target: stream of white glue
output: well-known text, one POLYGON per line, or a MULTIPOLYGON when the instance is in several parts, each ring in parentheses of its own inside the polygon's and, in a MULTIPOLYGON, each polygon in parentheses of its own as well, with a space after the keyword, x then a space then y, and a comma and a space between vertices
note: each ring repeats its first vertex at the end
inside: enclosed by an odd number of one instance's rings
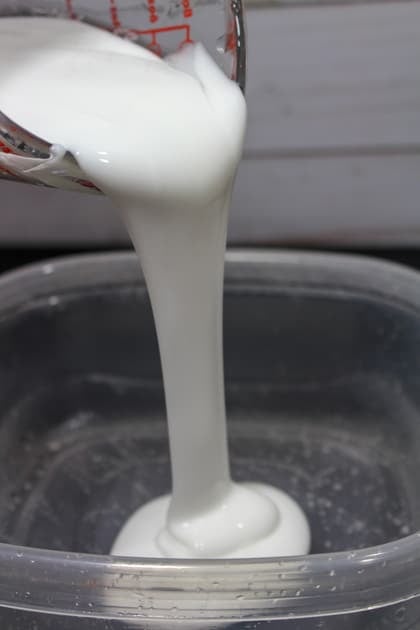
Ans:
POLYGON ((237 484, 231 480, 227 445, 222 346, 222 293, 227 221, 233 181, 241 153, 246 120, 246 105, 239 87, 225 76, 199 43, 163 60, 134 44, 100 30, 71 21, 42 18, 6 18, 0 20, 0 110, 33 133, 70 151, 88 178, 111 198, 125 220, 144 273, 156 322, 163 372, 170 440, 173 490, 171 497, 161 497, 140 508, 123 527, 110 553, 117 555, 205 558, 255 557, 306 554, 309 549, 309 528, 303 512, 289 496, 270 486, 251 483, 237 484))

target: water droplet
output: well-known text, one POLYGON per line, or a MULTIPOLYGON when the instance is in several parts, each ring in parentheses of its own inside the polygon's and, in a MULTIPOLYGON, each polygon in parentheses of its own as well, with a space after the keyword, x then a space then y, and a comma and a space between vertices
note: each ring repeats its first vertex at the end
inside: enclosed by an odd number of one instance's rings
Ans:
POLYGON ((396 621, 400 623, 404 621, 405 619, 406 613, 405 608, 404 606, 400 606, 394 613, 394 617, 396 621))
POLYGON ((227 35, 223 34, 216 39, 216 49, 219 54, 224 54, 226 51, 225 44, 226 46, 226 36, 227 35))

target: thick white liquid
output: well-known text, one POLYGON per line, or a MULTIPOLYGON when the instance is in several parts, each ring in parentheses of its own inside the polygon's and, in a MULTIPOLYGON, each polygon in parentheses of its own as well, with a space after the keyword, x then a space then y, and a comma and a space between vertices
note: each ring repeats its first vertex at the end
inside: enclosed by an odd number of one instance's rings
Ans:
POLYGON ((274 488, 252 484, 236 485, 230 479, 226 434, 222 345, 222 291, 227 219, 234 174, 241 154, 246 115, 245 101, 238 87, 224 76, 200 45, 192 46, 164 61, 135 45, 98 30, 73 22, 39 18, 0 19, 0 110, 32 132, 71 151, 86 175, 116 203, 128 228, 144 272, 152 304, 158 335, 163 371, 170 439, 173 487, 172 497, 159 499, 140 509, 121 531, 111 553, 129 555, 188 557, 233 557, 302 554, 309 550, 309 529, 304 515, 291 499, 274 488))

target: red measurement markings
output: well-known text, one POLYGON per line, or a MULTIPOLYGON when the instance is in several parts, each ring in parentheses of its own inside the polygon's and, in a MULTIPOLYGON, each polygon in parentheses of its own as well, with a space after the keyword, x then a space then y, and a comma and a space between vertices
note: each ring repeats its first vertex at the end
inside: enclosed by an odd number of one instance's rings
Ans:
POLYGON ((16 177, 16 174, 5 167, 4 167, 0 165, 0 174, 2 173, 9 176, 14 177, 16 177))
MULTIPOLYGON (((0 153, 10 154, 14 154, 13 153, 12 149, 5 144, 0 140, 0 153)), ((15 174, 10 170, 6 167, 0 164, 0 172, 9 176, 15 176, 15 174)))
POLYGON ((78 184, 86 188, 98 191, 100 192, 100 189, 99 189, 91 182, 87 180, 81 179, 74 179, 73 181, 78 184))
POLYGON ((69 19, 77 19, 77 17, 74 11, 73 6, 73 0, 66 0, 66 7, 69 19))
POLYGON ((184 18, 191 18, 193 15, 193 10, 190 3, 190 0, 182 0, 183 14, 184 18))
POLYGON ((158 36, 161 34, 177 31, 183 34, 184 39, 180 42, 179 47, 180 48, 187 44, 194 43, 193 39, 191 37, 191 27, 187 24, 180 24, 182 25, 177 25, 145 30, 131 29, 127 31, 127 35, 135 37, 139 36, 146 37, 150 37, 151 41, 148 48, 160 56, 162 55, 162 49, 158 42, 158 36))
POLYGON ((110 14, 113 28, 116 29, 120 29, 121 27, 121 23, 119 18, 118 9, 117 5, 116 0, 109 0, 110 2, 110 14))
POLYGON ((0 152, 3 153, 11 154, 13 153, 12 149, 5 144, 0 140, 0 152))
POLYGON ((155 23, 159 20, 159 16, 157 12, 155 1, 156 0, 147 0, 148 9, 149 13, 149 22, 153 24, 154 23, 155 23))
POLYGON ((237 46, 237 36, 236 32, 233 27, 233 29, 226 34, 225 50, 230 52, 235 51, 237 46))

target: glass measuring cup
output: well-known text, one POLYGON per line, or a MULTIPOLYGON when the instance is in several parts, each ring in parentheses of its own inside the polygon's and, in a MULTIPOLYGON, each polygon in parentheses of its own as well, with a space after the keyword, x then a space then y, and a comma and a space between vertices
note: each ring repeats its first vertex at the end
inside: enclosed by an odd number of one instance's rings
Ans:
MULTIPOLYGON (((142 4, 125 0, 0 0, 0 17, 27 16, 44 16, 77 20, 100 27, 148 48, 159 56, 175 52, 187 44, 200 41, 228 75, 244 90, 245 82, 245 39, 242 0, 148 0, 142 4)), ((71 154, 57 148, 45 139, 38 138, 9 118, 0 109, 0 178, 59 188, 89 192, 100 192, 91 182, 87 181, 71 154), (48 171, 44 170, 47 159, 49 163, 48 171)))

